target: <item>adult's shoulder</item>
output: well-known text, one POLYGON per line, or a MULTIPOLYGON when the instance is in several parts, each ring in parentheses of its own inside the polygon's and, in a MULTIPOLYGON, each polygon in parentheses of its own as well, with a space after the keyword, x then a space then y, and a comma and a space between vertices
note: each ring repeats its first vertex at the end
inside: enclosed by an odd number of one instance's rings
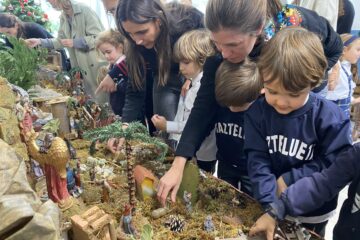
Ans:
POLYGON ((302 18, 301 27, 308 29, 306 30, 308 30, 317 34, 322 38, 323 35, 327 35, 327 30, 328 24, 327 20, 323 17, 317 14, 315 11, 298 6, 290 5, 292 7, 296 9, 300 14, 301 20, 302 18))
POLYGON ((204 21, 204 14, 200 11, 194 7, 175 2, 172 2, 165 5, 167 9, 169 14, 168 19, 169 17, 169 27, 171 37, 174 44, 178 38, 186 32, 197 29, 205 28, 204 21))
POLYGON ((31 22, 24 22, 23 25, 23 30, 26 38, 51 38, 53 37, 44 27, 37 23, 31 22))

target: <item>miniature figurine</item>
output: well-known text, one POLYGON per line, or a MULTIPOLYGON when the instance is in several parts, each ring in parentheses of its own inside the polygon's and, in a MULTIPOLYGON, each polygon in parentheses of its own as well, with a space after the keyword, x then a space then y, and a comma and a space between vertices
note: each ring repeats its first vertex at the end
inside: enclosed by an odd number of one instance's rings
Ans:
POLYGON ((79 158, 78 160, 77 158, 76 168, 73 169, 75 176, 75 185, 80 188, 82 188, 81 180, 80 175, 81 171, 79 158))
POLYGON ((52 133, 46 133, 43 145, 40 150, 39 146, 36 143, 36 134, 31 134, 27 143, 28 148, 30 156, 44 166, 47 188, 48 194, 51 200, 58 204, 60 209, 65 210, 71 207, 73 203, 67 188, 67 179, 66 164, 70 159, 70 155, 69 150, 64 140, 58 137, 54 137, 52 133))
MULTIPOLYGON (((77 185, 77 168, 71 169, 68 165, 67 168, 67 187, 68 191, 73 197, 78 198, 81 194, 83 191, 81 186, 79 185, 77 185)), ((78 177, 80 178, 79 175, 78 177)))
POLYGON ((106 203, 110 202, 110 193, 112 189, 110 185, 107 181, 106 179, 103 179, 99 181, 96 181, 96 183, 101 185, 102 187, 102 194, 101 201, 102 203, 106 203))
POLYGON ((184 191, 183 195, 183 199, 185 203, 186 208, 188 213, 191 213, 192 211, 192 206, 191 199, 192 195, 191 192, 184 191))
POLYGON ((17 103, 15 107, 16 113, 17 119, 18 117, 19 124, 21 131, 21 137, 25 143, 28 139, 29 134, 33 131, 32 111, 32 109, 28 98, 21 98, 17 100, 17 103))
POLYGON ((122 226, 125 233, 128 234, 135 235, 135 229, 132 224, 132 211, 133 207, 131 205, 127 204, 126 204, 124 208, 123 217, 122 215, 122 220, 123 226, 122 226))
POLYGON ((212 219, 212 216, 210 215, 208 215, 205 220, 204 223, 204 230, 207 232, 213 232, 215 229, 212 219))
POLYGON ((95 166, 92 166, 89 171, 90 181, 94 182, 96 178, 96 173, 95 166))
POLYGON ((39 163, 34 160, 31 160, 31 165, 33 172, 35 176, 35 177, 39 178, 43 176, 44 174, 42 169, 41 168, 39 163))

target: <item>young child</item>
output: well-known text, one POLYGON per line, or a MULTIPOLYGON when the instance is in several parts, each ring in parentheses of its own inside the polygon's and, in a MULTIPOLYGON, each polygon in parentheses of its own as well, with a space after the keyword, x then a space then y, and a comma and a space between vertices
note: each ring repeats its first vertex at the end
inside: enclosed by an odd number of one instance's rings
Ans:
POLYGON ((334 229, 333 236, 333 240, 350 239, 360 239, 360 148, 360 143, 357 143, 338 154, 333 164, 328 168, 314 174, 308 177, 304 177, 287 188, 281 195, 279 199, 272 203, 272 217, 267 213, 260 217, 250 230, 250 235, 252 236, 260 232, 266 232, 267 240, 272 239, 277 220, 282 220, 286 214, 293 216, 304 214, 316 208, 335 196, 351 181, 348 194, 348 198, 343 204, 338 221, 334 229))
POLYGON ((125 103, 125 93, 128 80, 127 66, 125 62, 124 47, 124 38, 118 31, 112 30, 107 30, 99 34, 96 41, 96 49, 101 52, 109 63, 108 72, 99 85, 98 89, 95 91, 97 92, 101 89, 110 93, 109 100, 112 109, 115 114, 121 116, 123 107, 125 103), (109 76, 110 70, 113 70, 110 75, 109 76))
MULTIPOLYGON (((327 62, 321 42, 317 35, 301 28, 296 27, 283 29, 263 48, 258 64, 260 74, 263 81, 265 96, 255 101, 245 115, 246 140, 244 149, 248 160, 248 171, 253 188, 254 196, 265 208, 271 215, 271 205, 286 188, 298 180, 328 167, 333 161, 335 157, 343 148, 351 145, 350 132, 350 121, 335 104, 314 94, 310 91, 319 84, 327 67, 327 62)), ((323 236, 326 224, 337 204, 337 197, 335 197, 307 215, 298 218, 307 228, 314 231, 323 236)))
MULTIPOLYGON (((203 74, 202 69, 205 59, 209 56, 213 55, 215 51, 211 42, 209 34, 206 30, 193 30, 182 35, 174 46, 174 59, 179 62, 180 71, 184 78, 191 81, 191 88, 186 92, 185 96, 180 96, 177 112, 174 121, 168 121, 164 117, 155 114, 151 119, 155 127, 160 130, 170 133, 169 138, 178 142, 185 125, 189 116, 199 89, 201 84, 200 80, 201 80, 203 74)), ((215 142, 214 131, 212 131, 208 137, 204 141, 196 154, 197 162, 200 169, 213 173, 215 169, 216 157, 216 146, 215 142)))
POLYGON ((336 85, 333 91, 328 91, 326 98, 332 101, 338 105, 344 112, 346 116, 350 118, 350 104, 355 104, 360 103, 360 98, 353 99, 352 96, 355 86, 353 79, 352 69, 352 65, 356 65, 357 62, 360 57, 360 38, 354 35, 348 34, 342 34, 341 36, 344 46, 343 53, 340 59, 340 76, 336 85))
POLYGON ((247 170, 247 160, 243 150, 245 138, 244 123, 244 116, 246 111, 250 106, 259 96, 262 87, 262 83, 259 76, 259 72, 255 63, 246 60, 244 63, 236 64, 227 61, 223 61, 216 72, 215 81, 215 93, 217 102, 224 107, 218 109, 215 119, 215 126, 216 144, 218 149, 217 154, 218 165, 217 172, 218 177, 226 181, 247 194, 252 195, 251 184, 247 170))

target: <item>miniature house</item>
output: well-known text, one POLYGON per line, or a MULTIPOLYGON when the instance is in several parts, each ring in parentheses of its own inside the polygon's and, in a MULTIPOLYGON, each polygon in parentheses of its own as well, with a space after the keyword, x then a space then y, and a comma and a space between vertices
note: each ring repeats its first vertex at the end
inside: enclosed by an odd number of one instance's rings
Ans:
POLYGON ((155 186, 158 181, 158 179, 154 176, 152 172, 140 165, 137 165, 134 170, 134 176, 136 184, 137 195, 138 199, 143 200, 148 199, 146 198, 151 198, 155 195, 156 191, 155 190, 155 186))

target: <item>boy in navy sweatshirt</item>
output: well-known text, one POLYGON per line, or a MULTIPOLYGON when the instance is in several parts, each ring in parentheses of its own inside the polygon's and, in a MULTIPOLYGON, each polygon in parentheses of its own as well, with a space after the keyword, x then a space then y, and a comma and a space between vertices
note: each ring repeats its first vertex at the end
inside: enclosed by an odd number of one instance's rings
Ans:
POLYGON ((348 198, 343 204, 338 221, 334 229, 333 236, 333 240, 350 239, 360 239, 360 143, 356 143, 339 154, 333 164, 328 168, 320 172, 315 173, 309 177, 304 177, 289 187, 281 194, 280 198, 274 201, 271 205, 272 209, 270 215, 266 213, 261 217, 258 220, 250 230, 250 235, 254 235, 259 232, 265 232, 269 240, 273 239, 273 235, 276 224, 276 220, 282 220, 286 214, 293 216, 301 215, 313 210, 338 194, 339 191, 351 181, 348 194, 348 198))
MULTIPOLYGON (((286 188, 303 177, 309 176, 330 166, 336 156, 343 148, 351 145, 350 132, 350 123, 336 105, 312 93, 311 90, 319 84, 326 69, 327 63, 322 45, 318 36, 301 28, 289 28, 281 31, 265 46, 258 62, 259 69, 264 85, 265 96, 257 100, 245 114, 246 139, 244 148, 248 159, 248 170, 253 188, 254 196, 265 208, 271 215, 271 205, 286 188)), ((305 226, 323 236, 326 224, 337 204, 337 197, 335 197, 307 215, 298 218, 305 226)))
POLYGON ((215 93, 217 102, 222 106, 217 112, 215 119, 215 129, 217 150, 218 168, 217 174, 219 178, 226 181, 247 194, 252 195, 251 184, 247 170, 247 160, 244 151, 245 132, 244 125, 244 116, 246 111, 250 106, 258 97, 262 88, 262 83, 259 76, 259 72, 255 63, 245 60, 245 62, 239 64, 235 64, 227 61, 223 61, 216 72, 215 81, 215 93))

